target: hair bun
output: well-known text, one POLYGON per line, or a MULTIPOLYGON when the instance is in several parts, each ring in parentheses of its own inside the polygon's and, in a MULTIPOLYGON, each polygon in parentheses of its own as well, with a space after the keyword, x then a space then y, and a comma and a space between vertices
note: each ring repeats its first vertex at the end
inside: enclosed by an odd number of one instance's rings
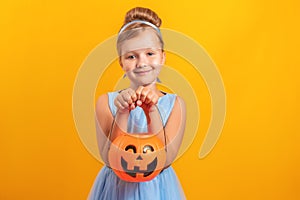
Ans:
POLYGON ((130 10, 126 13, 125 18, 124 24, 126 24, 134 20, 142 20, 147 21, 157 26, 158 27, 160 27, 162 22, 161 20, 155 12, 150 9, 141 7, 137 7, 130 10))

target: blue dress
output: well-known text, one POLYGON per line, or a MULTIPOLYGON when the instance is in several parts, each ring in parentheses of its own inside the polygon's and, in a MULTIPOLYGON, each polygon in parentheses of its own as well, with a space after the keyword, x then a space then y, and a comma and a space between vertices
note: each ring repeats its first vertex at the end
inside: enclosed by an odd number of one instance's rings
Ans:
MULTIPOLYGON (((127 182, 122 180, 113 172, 111 168, 104 166, 100 171, 95 180, 88 199, 93 200, 180 200, 185 199, 184 193, 182 189, 179 181, 172 167, 171 166, 165 169, 152 180, 145 182, 127 182)), ((146 118, 141 108, 138 107, 130 112, 128 132, 144 132, 147 128, 146 118)), ((159 98, 157 105, 161 115, 164 126, 165 125, 173 108, 176 97, 174 94, 167 94, 159 98)), ((118 92, 108 93, 108 99, 109 107, 114 117, 117 110, 113 103, 115 98, 118 94, 118 92)))

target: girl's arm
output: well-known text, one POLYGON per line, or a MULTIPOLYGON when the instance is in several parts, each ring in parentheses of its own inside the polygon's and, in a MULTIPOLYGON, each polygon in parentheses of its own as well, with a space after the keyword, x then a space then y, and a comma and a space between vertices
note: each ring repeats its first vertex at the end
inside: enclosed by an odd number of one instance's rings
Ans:
POLYGON ((110 110, 108 102, 108 94, 103 94, 105 95, 101 95, 97 101, 96 106, 96 113, 95 120, 97 139, 98 147, 101 157, 106 164, 109 165, 108 160, 108 151, 111 143, 122 131, 117 127, 121 127, 124 130, 128 129, 127 128, 127 122, 129 114, 129 111, 120 113, 116 116, 120 119, 116 119, 116 121, 123 122, 123 124, 119 124, 119 126, 113 126, 115 127, 111 130, 112 125, 113 121, 113 116, 110 110))
POLYGON ((185 129, 186 121, 186 109, 185 104, 182 98, 178 96, 177 95, 174 105, 173 109, 169 117, 165 127, 165 131, 167 143, 167 160, 166 165, 170 165, 174 160, 176 157, 182 141, 185 129))
POLYGON ((181 97, 177 96, 174 103, 174 106, 169 117, 164 130, 162 124, 161 117, 155 106, 151 105, 143 104, 142 106, 145 112, 147 118, 148 128, 148 132, 153 134, 157 134, 157 137, 165 144, 166 142, 167 157, 166 166, 170 165, 176 157, 182 141, 185 129, 186 119, 186 109, 184 101, 181 97))
POLYGON ((114 103, 118 111, 117 119, 116 120, 119 124, 111 130, 112 125, 113 121, 113 116, 110 110, 108 100, 108 94, 101 95, 98 99, 96 103, 96 114, 95 119, 96 129, 98 148, 102 159, 108 166, 108 152, 111 142, 118 136, 123 132, 118 127, 125 131, 127 130, 127 123, 129 115, 129 107, 131 102, 136 98, 135 93, 130 90, 132 89, 128 89, 121 92, 116 98, 114 103), (128 94, 133 94, 133 96, 129 96, 127 99, 128 94))
POLYGON ((111 125, 113 121, 113 117, 108 105, 108 96, 109 95, 105 94, 99 97, 96 103, 95 112, 96 110, 95 117, 96 133, 97 137, 98 149, 100 153, 102 159, 107 165, 108 163, 108 159, 107 155, 110 142, 108 138, 111 127, 111 125))

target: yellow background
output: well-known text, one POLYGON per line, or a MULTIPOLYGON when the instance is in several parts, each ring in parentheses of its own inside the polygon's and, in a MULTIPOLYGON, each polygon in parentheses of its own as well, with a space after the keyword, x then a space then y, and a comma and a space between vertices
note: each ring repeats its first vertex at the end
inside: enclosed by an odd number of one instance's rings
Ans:
MULTIPOLYGON (((73 121, 72 110, 72 91, 77 72, 81 64, 91 50, 101 42, 116 33, 121 25, 126 11, 135 6, 149 7, 156 11, 164 21, 162 27, 180 31, 193 38, 205 48, 217 65, 224 81, 227 97, 227 112, 225 124, 221 137, 214 149, 206 158, 199 160, 198 154, 208 122, 206 117, 204 123, 191 147, 173 164, 188 199, 300 199, 300 144, 299 68, 299 34, 300 4, 297 0, 207 1, 192 0, 178 1, 150 0, 74 1, 56 1, 18 0, 20 1, 0 1, 0 39, 1 59, 0 86, 1 91, 0 114, 0 151, 1 155, 0 186, 0 199, 85 199, 99 170, 103 166, 88 153, 79 138, 73 121)), ((206 105, 201 105, 204 110, 204 116, 210 114, 204 109, 206 105)))

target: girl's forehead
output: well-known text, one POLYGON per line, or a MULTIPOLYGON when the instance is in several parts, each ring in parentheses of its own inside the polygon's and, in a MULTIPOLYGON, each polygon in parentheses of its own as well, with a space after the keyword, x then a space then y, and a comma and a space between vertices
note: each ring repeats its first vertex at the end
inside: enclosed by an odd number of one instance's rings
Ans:
POLYGON ((125 40, 122 44, 121 46, 121 50, 122 54, 125 54, 129 52, 138 51, 148 49, 161 49, 161 44, 158 38, 158 37, 154 31, 150 29, 147 29, 143 31, 136 36, 130 39, 125 40))

